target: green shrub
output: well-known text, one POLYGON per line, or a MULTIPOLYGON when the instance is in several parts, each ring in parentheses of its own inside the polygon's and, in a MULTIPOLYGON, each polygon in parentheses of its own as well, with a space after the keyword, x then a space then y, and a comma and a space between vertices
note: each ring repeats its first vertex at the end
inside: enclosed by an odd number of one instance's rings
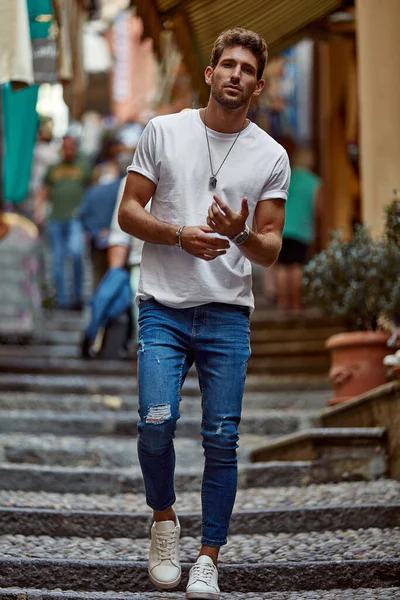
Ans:
POLYGON ((386 223, 385 232, 381 239, 374 241, 366 226, 358 226, 351 240, 345 242, 341 232, 333 232, 333 238, 327 249, 315 256, 305 268, 303 286, 305 303, 318 308, 327 315, 342 317, 350 330, 377 330, 379 316, 386 313, 394 314, 400 310, 400 205, 396 198, 386 209, 386 223))

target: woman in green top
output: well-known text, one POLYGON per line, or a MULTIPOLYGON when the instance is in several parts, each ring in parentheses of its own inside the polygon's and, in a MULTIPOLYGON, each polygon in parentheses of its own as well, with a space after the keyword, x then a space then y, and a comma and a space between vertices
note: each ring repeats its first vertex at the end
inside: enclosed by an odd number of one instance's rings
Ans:
POLYGON ((296 153, 294 144, 290 139, 281 144, 286 148, 292 164, 291 180, 286 208, 286 218, 283 236, 282 250, 275 267, 275 272, 278 301, 278 308, 282 310, 300 310, 302 306, 302 290, 303 268, 307 261, 309 248, 315 239, 315 224, 321 204, 321 179, 308 168, 302 165, 305 161, 300 160, 301 153, 296 153))

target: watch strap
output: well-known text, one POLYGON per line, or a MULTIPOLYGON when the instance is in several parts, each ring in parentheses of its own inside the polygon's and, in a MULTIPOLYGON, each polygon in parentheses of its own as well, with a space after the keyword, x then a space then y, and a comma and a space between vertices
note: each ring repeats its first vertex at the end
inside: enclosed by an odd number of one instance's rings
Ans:
POLYGON ((180 226, 175 235, 176 235, 177 240, 176 245, 182 250, 183 250, 181 236, 183 230, 185 226, 180 226))

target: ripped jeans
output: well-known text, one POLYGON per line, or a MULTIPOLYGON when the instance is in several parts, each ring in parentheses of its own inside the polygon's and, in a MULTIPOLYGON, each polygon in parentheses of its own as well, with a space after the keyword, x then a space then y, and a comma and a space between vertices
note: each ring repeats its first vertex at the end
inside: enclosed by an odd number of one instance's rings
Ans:
POLYGON ((166 307, 152 299, 141 302, 139 316, 138 373, 139 400, 138 453, 145 485, 147 503, 154 510, 164 511, 175 503, 174 483, 175 455, 173 443, 181 398, 181 389, 189 369, 194 362, 197 369, 202 398, 202 416, 201 431, 205 462, 201 493, 202 503, 202 544, 219 547, 226 544, 229 525, 235 499, 238 479, 236 450, 239 436, 238 427, 241 416, 242 401, 248 360, 250 355, 249 336, 249 310, 245 307, 216 303, 207 304, 187 309, 177 309, 166 307))

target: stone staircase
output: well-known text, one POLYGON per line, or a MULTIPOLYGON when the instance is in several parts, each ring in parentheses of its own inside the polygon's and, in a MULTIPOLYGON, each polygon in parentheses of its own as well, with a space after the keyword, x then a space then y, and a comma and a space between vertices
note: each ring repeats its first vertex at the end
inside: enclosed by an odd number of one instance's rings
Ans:
MULTIPOLYGON (((184 576, 179 590, 167 593, 155 590, 148 581, 146 564, 149 542, 150 511, 146 506, 136 450, 137 389, 131 362, 80 361, 77 349, 83 319, 75 314, 58 312, 47 316, 44 343, 25 346, 0 346, 0 599, 26 600, 34 599, 107 600, 183 599, 187 573, 198 552, 201 521, 199 488, 203 461, 200 440, 200 400, 196 378, 189 377, 185 385, 176 442, 177 456, 177 508, 182 526, 181 546, 184 576)), ((263 310, 253 316, 253 363, 246 387, 241 434, 239 487, 228 545, 221 550, 220 579, 223 599, 284 600, 400 600, 400 482, 382 478, 382 470, 357 473, 358 481, 346 480, 346 473, 327 468, 335 446, 336 463, 346 450, 333 435, 314 436, 314 455, 293 454, 282 461, 252 463, 250 458, 266 441, 275 444, 282 435, 303 437, 303 432, 319 425, 318 417, 331 395, 318 355, 324 359, 323 338, 339 329, 337 324, 306 320, 279 321, 263 310)), ((377 428, 370 436, 371 448, 384 460, 385 432, 377 428)))

